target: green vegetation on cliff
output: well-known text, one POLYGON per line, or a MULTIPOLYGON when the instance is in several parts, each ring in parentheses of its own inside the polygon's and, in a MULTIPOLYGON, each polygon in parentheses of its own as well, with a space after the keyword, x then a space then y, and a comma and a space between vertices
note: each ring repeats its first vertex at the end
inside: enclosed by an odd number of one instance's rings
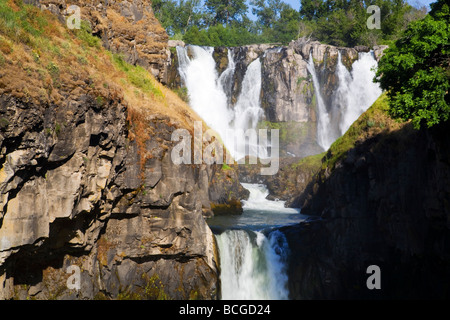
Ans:
MULTIPOLYGON (((381 142, 387 137, 396 132, 400 132, 408 123, 400 123, 389 116, 389 100, 386 94, 383 94, 373 105, 356 120, 344 135, 338 139, 332 144, 327 152, 303 158, 297 162, 281 169, 279 176, 275 178, 275 181, 269 181, 269 187, 274 195, 287 200, 288 205, 295 207, 302 207, 310 193, 317 188, 317 186, 328 178, 335 169, 342 167, 342 162, 353 162, 358 161, 351 152, 360 145, 374 138, 381 142), (274 190, 277 186, 282 191, 274 190)), ((405 128, 409 131, 413 128, 405 128)))
POLYGON ((82 21, 80 30, 70 30, 48 11, 42 11, 34 6, 25 4, 18 0, 0 0, 0 63, 4 71, 15 75, 14 79, 10 77, 1 77, 0 82, 0 94, 9 94, 38 103, 58 103, 64 100, 64 92, 72 90, 83 91, 94 97, 100 107, 113 97, 121 99, 136 112, 152 111, 152 113, 168 116, 175 121, 190 127, 190 121, 199 120, 198 116, 192 112, 185 102, 181 101, 177 95, 160 84, 149 71, 139 66, 132 65, 124 61, 121 55, 112 54, 101 46, 101 40, 93 35, 89 22, 82 21))
POLYGON ((328 168, 332 169, 338 161, 344 159, 349 150, 353 148, 358 144, 378 134, 383 133, 391 132, 399 129, 403 124, 395 121, 388 115, 389 105, 389 99, 384 93, 372 106, 355 121, 344 135, 336 140, 330 147, 323 160, 322 169, 328 168))
POLYGON ((401 38, 391 47, 385 51, 385 56, 381 59, 377 73, 381 87, 386 90, 390 100, 390 115, 405 121, 412 120, 415 128, 425 125, 429 127, 448 120, 450 116, 450 97, 449 93, 450 81, 450 13, 449 4, 442 0, 432 4, 432 11, 424 19, 411 23, 401 38))

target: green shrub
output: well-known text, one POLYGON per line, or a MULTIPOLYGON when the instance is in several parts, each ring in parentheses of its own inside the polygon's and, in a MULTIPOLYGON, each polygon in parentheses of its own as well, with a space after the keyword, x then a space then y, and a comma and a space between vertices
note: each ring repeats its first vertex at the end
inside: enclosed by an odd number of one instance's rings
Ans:
POLYGON ((74 31, 77 37, 81 40, 89 47, 97 48, 97 49, 101 47, 101 39, 93 35, 92 34, 92 30, 90 25, 89 22, 82 20, 80 24, 80 29, 78 29, 74 31))
POLYGON ((115 64, 118 69, 126 73, 128 81, 143 92, 152 94, 156 97, 163 97, 162 91, 155 85, 154 81, 147 70, 140 66, 134 66, 130 64, 125 61, 122 55, 117 54, 113 54, 112 57, 115 64))

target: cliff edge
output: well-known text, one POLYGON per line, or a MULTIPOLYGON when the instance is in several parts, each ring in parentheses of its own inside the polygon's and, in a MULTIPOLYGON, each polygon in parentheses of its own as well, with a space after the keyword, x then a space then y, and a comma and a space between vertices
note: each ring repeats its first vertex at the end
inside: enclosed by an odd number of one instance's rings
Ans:
MULTIPOLYGON (((70 30, 60 21, 66 4, 60 1, 30 1, 39 6, 26 5, 19 1, 0 0, 0 41, 0 299, 216 299, 219 293, 218 258, 214 237, 204 219, 212 214, 209 190, 217 177, 228 176, 219 165, 175 165, 171 159, 171 152, 175 144, 170 137, 176 128, 192 131, 194 121, 202 121, 179 97, 158 82, 152 70, 162 62, 150 49, 138 41, 139 35, 146 34, 156 42, 154 49, 164 55, 164 34, 157 40, 161 27, 145 23, 154 19, 146 1, 111 2, 106 6, 87 1, 75 1, 82 7, 81 29, 70 30), (105 24, 103 29, 85 17, 94 18, 105 24), (122 29, 136 34, 123 34, 117 39, 114 35, 122 29), (134 27, 130 28, 116 24, 115 18, 134 27)), ((222 186, 216 186, 213 199, 224 199, 220 192, 229 192, 222 186)))

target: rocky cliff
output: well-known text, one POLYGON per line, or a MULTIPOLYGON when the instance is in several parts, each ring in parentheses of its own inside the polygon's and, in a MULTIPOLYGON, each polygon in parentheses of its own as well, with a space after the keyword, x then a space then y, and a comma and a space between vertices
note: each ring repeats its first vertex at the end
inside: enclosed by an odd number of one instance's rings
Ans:
MULTIPOLYGON (((0 20, 0 165, 0 299, 214 299, 219 296, 218 259, 214 237, 204 219, 213 213, 211 203, 224 204, 230 201, 236 206, 241 195, 233 174, 216 165, 175 165, 170 158, 175 143, 170 137, 176 128, 192 131, 194 120, 201 120, 172 92, 160 84, 144 69, 126 62, 126 55, 110 54, 99 45, 100 40, 85 29, 70 31, 50 13, 16 2, 1 3, 11 18, 18 14, 24 22, 40 21, 30 29, 8 29, 0 20), (77 269, 79 273, 79 288, 68 285, 77 269)), ((97 16, 100 10, 122 8, 124 14, 131 6, 133 14, 142 18, 149 14, 139 1, 130 2, 109 2, 108 8, 97 5, 94 10, 88 2, 82 9, 84 16, 97 16)), ((41 1, 40 5, 53 9, 55 1, 41 1)), ((159 60, 146 55, 149 65, 157 65, 159 60)), ((108 33, 118 28, 112 19, 108 33)), ((151 32, 151 26, 145 25, 143 33, 151 32)), ((117 46, 116 50, 127 52, 126 47, 117 46)))
POLYGON ((321 161, 317 174, 312 176, 303 192, 293 201, 294 205, 302 207, 302 213, 314 216, 300 226, 284 228, 292 251, 289 275, 292 298, 301 299, 422 298, 448 298, 450 278, 450 209, 448 200, 450 196, 450 145, 447 137, 450 132, 449 122, 431 129, 413 130, 410 123, 400 124, 386 116, 386 99, 383 95, 352 127, 344 136, 333 145, 321 161), (369 290, 365 284, 369 276, 366 272, 369 265, 378 265, 381 270, 381 290, 369 290))
POLYGON ((68 17, 75 13, 68 8, 75 5, 80 8, 81 18, 87 22, 93 34, 100 38, 104 47, 111 52, 121 54, 128 63, 140 65, 149 70, 161 83, 166 83, 167 75, 167 67, 169 62, 168 41, 168 35, 155 17, 149 0, 117 1, 105 1, 81 0, 68 1, 64 0, 27 0, 23 2, 35 5, 42 9, 47 10, 58 16, 61 22, 65 23, 68 17))

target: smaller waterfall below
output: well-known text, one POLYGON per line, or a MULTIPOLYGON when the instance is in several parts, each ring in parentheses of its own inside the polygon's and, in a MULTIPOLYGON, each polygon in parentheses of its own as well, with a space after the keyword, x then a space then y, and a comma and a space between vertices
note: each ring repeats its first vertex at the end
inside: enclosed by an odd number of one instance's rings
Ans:
POLYGON ((284 300, 288 299, 289 293, 287 286, 288 277, 286 271, 286 264, 289 254, 289 250, 285 236, 280 231, 276 230, 272 232, 267 236, 260 232, 256 232, 247 230, 228 230, 217 236, 217 241, 220 253, 221 267, 221 275, 222 299, 227 300, 284 300))
POLYGON ((284 300, 289 298, 287 267, 290 251, 285 235, 276 228, 299 223, 307 218, 299 213, 299 209, 285 208, 283 201, 275 201, 267 200, 268 191, 266 186, 261 184, 241 184, 250 191, 249 199, 243 202, 243 215, 218 216, 211 219, 207 222, 215 232, 219 251, 220 259, 222 299, 231 300, 237 299, 248 300, 284 300))

